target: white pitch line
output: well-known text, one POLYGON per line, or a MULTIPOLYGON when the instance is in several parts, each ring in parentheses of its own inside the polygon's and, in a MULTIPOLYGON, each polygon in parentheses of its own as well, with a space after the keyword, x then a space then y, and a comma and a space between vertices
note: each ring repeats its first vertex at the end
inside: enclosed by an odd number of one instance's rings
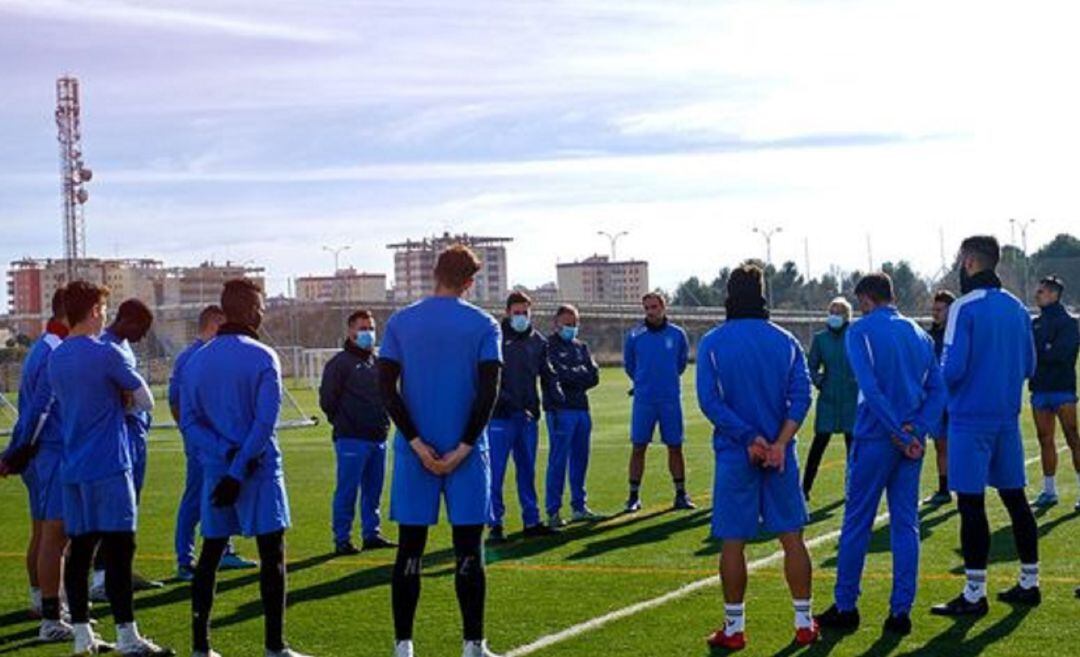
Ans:
MULTIPOLYGON (((522 657, 567 640, 600 628, 615 621, 658 607, 720 583, 719 575, 712 576, 691 582, 662 595, 624 607, 548 635, 504 653, 504 657, 522 657)), ((782 560, 784 554, 782 549, 771 554, 748 563, 747 567, 748 573, 782 560)), ((813 548, 836 539, 840 536, 840 529, 836 529, 806 541, 807 548, 813 548)), ((875 526, 889 519, 889 514, 885 512, 875 517, 873 524, 875 526)), ((1039 456, 1025 460, 1025 467, 1039 461, 1039 456)), ((1065 451, 1063 446, 1058 453, 1065 451)))

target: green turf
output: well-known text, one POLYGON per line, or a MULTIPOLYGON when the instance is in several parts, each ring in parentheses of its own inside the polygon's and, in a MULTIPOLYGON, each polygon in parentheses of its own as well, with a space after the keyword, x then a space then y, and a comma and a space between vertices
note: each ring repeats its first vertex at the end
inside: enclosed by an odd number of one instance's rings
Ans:
MULTIPOLYGON (((712 459, 708 427, 695 405, 688 373, 686 398, 688 485, 702 509, 692 513, 669 512, 672 492, 662 451, 651 451, 643 489, 645 510, 635 516, 619 516, 592 526, 575 526, 553 540, 515 541, 489 553, 488 635, 493 649, 504 651, 635 602, 654 597, 715 573, 717 545, 708 539, 712 459)), ((876 531, 864 581, 863 629, 841 640, 830 639, 803 652, 809 655, 918 654, 926 656, 1080 654, 1080 600, 1073 599, 1073 589, 1080 584, 1080 525, 1071 509, 1078 489, 1065 459, 1060 472, 1063 504, 1040 517, 1044 604, 1029 613, 994 604, 990 616, 970 625, 929 616, 927 606, 953 596, 960 588, 956 509, 952 505, 928 513, 924 519, 923 560, 913 635, 899 642, 881 638, 880 622, 887 607, 890 571, 887 527, 876 531)), ((293 645, 316 656, 390 655, 392 637, 388 580, 392 553, 386 551, 346 558, 331 558, 329 522, 334 465, 326 427, 282 432, 294 526, 288 537, 290 553, 288 636, 293 645)), ((711 587, 661 607, 619 621, 543 650, 538 655, 707 655, 703 637, 722 619, 719 587, 711 587)), ((16 479, 0 483, 0 605, 0 651, 31 655, 63 655, 70 646, 32 646, 36 625, 24 619, 26 581, 21 558, 27 530, 24 489, 16 479)), ((144 574, 166 579, 173 574, 172 539, 174 510, 183 482, 183 458, 177 433, 163 430, 153 433, 147 489, 143 497, 137 566, 144 574)), ((598 511, 616 512, 624 500, 629 404, 621 371, 607 368, 593 399, 596 431, 589 480, 590 504, 598 511)), ((444 525, 432 535, 416 636, 420 657, 459 655, 459 621, 454 596, 448 531, 444 525)), ((752 573, 748 601, 749 655, 791 654, 792 617, 780 566, 774 564, 752 573)), ((249 572, 222 576, 213 633, 215 647, 226 656, 258 654, 262 628, 256 578, 249 572)), ((137 614, 145 633, 186 653, 190 647, 187 587, 171 583, 165 590, 138 595, 137 614)), ((827 452, 815 492, 809 538, 838 528, 843 513, 843 447, 838 436, 827 452)), ((999 502, 990 503, 994 533, 991 589, 1009 586, 1016 570, 1006 516, 999 502)), ((831 601, 837 544, 831 541, 815 549, 815 605, 820 611, 831 601)), ((508 473, 509 529, 516 533, 521 526, 508 473)), ((750 559, 770 555, 779 546, 765 539, 750 546, 750 559)), ((311 390, 293 389, 306 411, 317 411, 311 390)), ((1036 455, 1030 420, 1024 415, 1028 457, 1036 455)), ((98 607, 105 637, 114 636, 104 605, 98 607)), ((924 470, 924 490, 929 490, 936 474, 931 460, 924 470)), ((242 553, 254 555, 253 542, 241 540, 242 553)), ((548 454, 542 438, 541 470, 548 454)), ((1029 467, 1029 478, 1038 477, 1038 466, 1029 467)))

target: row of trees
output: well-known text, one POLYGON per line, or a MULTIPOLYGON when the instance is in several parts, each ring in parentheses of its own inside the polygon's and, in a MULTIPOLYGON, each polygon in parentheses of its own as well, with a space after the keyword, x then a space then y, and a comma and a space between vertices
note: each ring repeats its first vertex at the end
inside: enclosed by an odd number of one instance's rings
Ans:
MULTIPOLYGON (((1004 246, 999 272, 1006 287, 1025 300, 1032 301, 1032 289, 1040 278, 1050 274, 1057 275, 1070 285, 1080 288, 1080 239, 1068 234, 1062 234, 1029 256, 1015 246, 1004 246)), ((852 298, 855 285, 865 273, 860 271, 842 272, 836 269, 817 278, 807 279, 792 261, 784 262, 779 268, 751 259, 765 269, 767 281, 771 287, 772 304, 775 309, 821 311, 836 295, 852 298)), ((892 277, 899 307, 908 312, 921 312, 926 310, 934 292, 940 288, 958 291, 958 273, 955 267, 943 275, 928 278, 916 272, 906 260, 883 263, 881 269, 892 277)), ((731 270, 725 266, 711 282, 695 276, 680 283, 674 291, 672 304, 680 306, 701 307, 722 306, 726 297, 726 286, 731 270)))

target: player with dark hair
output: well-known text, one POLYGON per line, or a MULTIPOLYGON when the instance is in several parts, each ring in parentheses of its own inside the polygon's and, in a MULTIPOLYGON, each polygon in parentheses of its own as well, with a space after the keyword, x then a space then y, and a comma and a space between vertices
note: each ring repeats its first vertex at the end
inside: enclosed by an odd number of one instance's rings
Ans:
POLYGON ((719 568, 725 604, 725 624, 708 638, 710 647, 737 650, 745 647, 745 597, 748 575, 744 546, 763 531, 776 535, 784 551, 785 576, 793 599, 796 643, 804 646, 819 639, 818 627, 812 616, 812 564, 802 533, 808 518, 805 500, 801 489, 795 437, 811 405, 811 385, 805 355, 796 337, 769 320, 762 270, 754 264, 735 268, 727 282, 726 321, 706 334, 699 344, 696 380, 699 406, 714 428, 715 477, 713 495, 712 536, 722 542, 719 568))
POLYGON ((275 431, 282 399, 282 378, 277 354, 258 340, 257 331, 263 319, 264 303, 261 288, 247 278, 226 281, 220 300, 226 320, 213 340, 193 354, 185 365, 181 393, 181 431, 193 443, 204 471, 199 525, 204 538, 192 585, 192 616, 193 656, 214 657, 209 640, 210 618, 215 595, 216 574, 231 535, 255 536, 260 559, 259 582, 264 621, 264 646, 266 657, 303 657, 284 643, 284 624, 286 589, 285 531, 290 525, 290 514, 284 479, 282 457, 275 431))
POLYGON ((875 515, 883 493, 887 494, 893 573, 893 586, 889 613, 884 624, 884 630, 904 636, 912 631, 910 615, 917 588, 919 561, 919 487, 925 438, 940 423, 946 399, 945 387, 931 339, 916 323, 900 314, 894 304, 892 280, 884 272, 864 276, 854 289, 864 318, 853 324, 846 337, 848 356, 857 380, 860 393, 851 458, 848 466, 844 516, 839 545, 835 604, 817 618, 822 627, 852 630, 859 626, 858 600, 864 564, 869 547, 875 515))
POLYGON ((1026 484, 1023 443, 1019 422, 1024 381, 1035 373, 1036 357, 1030 317, 1022 302, 1004 289, 995 271, 1000 258, 1000 246, 993 236, 975 236, 964 239, 959 252, 960 282, 963 295, 950 306, 942 364, 943 375, 949 390, 949 486, 956 493, 960 519, 960 539, 966 574, 966 584, 961 594, 947 603, 933 606, 932 614, 951 616, 987 614, 987 567, 990 549, 990 531, 985 504, 985 487, 995 487, 1009 514, 1021 566, 1018 585, 998 595, 999 600, 1009 603, 1035 605, 1041 601, 1038 574, 1038 536, 1036 522, 1023 490, 1026 484))
MULTIPOLYGON (((1036 302, 1040 308, 1040 315, 1032 322, 1037 354, 1036 372, 1029 382, 1032 410, 1038 435, 1043 473, 1043 490, 1032 504, 1037 508, 1046 508, 1057 504, 1056 475, 1058 456, 1055 440, 1056 422, 1060 422, 1071 456, 1074 471, 1080 483, 1080 434, 1077 423, 1077 359, 1080 352, 1080 324, 1075 316, 1070 315, 1062 303, 1065 285, 1057 276, 1047 276, 1041 280, 1036 291, 1036 302)), ((1074 508, 1080 512, 1080 498, 1074 508)))
POLYGON ((64 576, 74 631, 75 655, 93 654, 113 648, 96 637, 89 622, 88 576, 95 551, 99 545, 106 561, 105 587, 118 635, 116 650, 122 654, 144 657, 173 655, 172 650, 158 646, 140 635, 134 616, 132 576, 138 510, 129 433, 125 415, 131 411, 150 412, 154 401, 146 382, 138 375, 126 354, 116 345, 98 338, 105 324, 108 289, 83 281, 74 281, 65 288, 64 303, 71 326, 69 337, 55 349, 49 360, 48 375, 60 412, 63 453, 61 472, 63 483, 63 523, 71 543, 64 576))
POLYGON ((498 397, 488 428, 488 437, 491 460, 491 489, 492 511, 489 521, 489 542, 495 544, 505 541, 504 522, 503 482, 509 459, 513 456, 517 492, 522 514, 523 532, 526 538, 553 534, 562 523, 558 518, 549 518, 550 522, 545 525, 541 521, 535 483, 541 404, 541 397, 537 392, 537 380, 541 385, 544 404, 549 406, 562 398, 562 392, 550 361, 548 340, 532 325, 531 310, 532 301, 524 292, 514 291, 506 299, 506 315, 501 324, 504 363, 498 397))
POLYGON ((398 311, 388 320, 379 358, 381 388, 388 411, 396 426, 390 517, 399 524, 399 546, 391 581, 396 657, 413 657, 413 625, 420 594, 422 561, 430 526, 438 522, 443 497, 452 529, 456 566, 454 570, 455 587, 463 622, 463 657, 491 656, 484 638, 486 583, 483 548, 483 529, 490 516, 490 471, 486 428, 497 398, 502 360, 500 327, 493 317, 462 299, 472 285, 481 264, 469 248, 457 244, 440 253, 434 272, 434 295, 398 311))
POLYGON ((48 376, 48 360, 69 332, 61 287, 52 296, 52 315, 46 326, 45 333, 34 343, 24 361, 21 373, 18 403, 18 419, 13 429, 11 442, 0 458, 0 477, 20 473, 28 491, 32 528, 26 563, 30 581, 31 614, 42 619, 38 637, 42 642, 59 642, 72 640, 73 629, 65 620, 60 597, 63 557, 68 541, 64 531, 61 481, 62 439, 59 410, 52 400, 52 391, 48 376))
MULTIPOLYGON (((938 489, 922 502, 928 506, 937 506, 950 503, 953 499, 948 485, 948 465, 947 414, 943 411, 941 422, 936 427, 932 427, 930 435, 934 444, 936 467, 938 478, 938 489)), ((939 363, 943 354, 945 333, 948 319, 949 308, 956 298, 954 294, 947 290, 939 290, 934 294, 931 306, 932 323, 927 331, 933 341, 935 353, 939 363)))
MULTIPOLYGON (((194 578, 195 555, 195 533, 200 517, 200 500, 203 483, 203 470, 194 444, 181 433, 186 463, 185 485, 178 507, 175 534, 175 550, 177 561, 177 580, 190 581, 194 578)), ((196 339, 175 357, 168 388, 168 399, 173 420, 179 428, 181 421, 181 393, 184 369, 190 356, 215 337, 219 328, 225 321, 225 316, 219 305, 213 304, 202 309, 198 318, 198 333, 196 339)), ((258 564, 237 554, 230 540, 220 566, 221 570, 255 568, 258 564)))
POLYGON ((589 460, 592 428, 588 391, 599 385, 599 369, 589 350, 588 345, 579 338, 580 320, 578 311, 573 305, 560 305, 555 314, 555 332, 548 337, 549 357, 563 394, 561 398, 545 401, 545 408, 550 447, 546 478, 545 505, 550 524, 562 524, 560 516, 564 486, 569 479, 571 520, 575 522, 598 520, 602 518, 588 507, 585 484, 589 460))
POLYGON ((342 350, 326 363, 319 390, 319 403, 331 424, 336 463, 336 484, 332 506, 332 528, 335 553, 339 555, 358 554, 359 550, 350 539, 359 495, 361 514, 362 546, 364 550, 395 547, 394 543, 381 534, 380 503, 385 476, 386 442, 390 423, 381 397, 376 356, 376 326, 374 317, 368 310, 359 309, 350 314, 346 322, 346 333, 342 350))
POLYGON ((662 441, 668 449, 668 463, 675 490, 674 509, 696 509, 686 490, 684 457, 682 447, 684 440, 684 424, 681 403, 681 377, 689 362, 689 344, 685 329, 667 320, 666 301, 660 293, 650 292, 641 298, 645 316, 625 337, 623 355, 624 369, 633 386, 630 392, 633 398, 630 436, 632 449, 629 465, 629 495, 624 512, 631 513, 641 510, 640 489, 648 449, 658 425, 662 441))

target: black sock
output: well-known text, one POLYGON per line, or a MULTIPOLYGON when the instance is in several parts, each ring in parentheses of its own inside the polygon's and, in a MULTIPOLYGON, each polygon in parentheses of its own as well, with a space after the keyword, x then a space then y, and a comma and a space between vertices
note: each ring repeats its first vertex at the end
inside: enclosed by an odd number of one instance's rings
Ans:
POLYGON ((134 621, 132 568, 136 545, 134 532, 107 532, 102 535, 101 547, 104 552, 106 577, 105 582, 106 592, 114 619, 117 624, 126 624, 134 621))
POLYGON ((216 539, 204 539, 201 551, 196 566, 191 588, 192 604, 192 618, 193 650, 209 653, 209 627, 216 586, 216 577, 221 558, 228 546, 228 539, 220 538, 216 539))
POLYGON ((686 494, 685 485, 685 478, 673 478, 673 482, 675 489, 676 495, 681 496, 686 494))
POLYGON ((64 580, 72 622, 76 624, 89 623, 89 585, 88 580, 92 563, 94 559, 94 553, 100 538, 97 533, 70 537, 69 552, 65 563, 64 580))
POLYGON ((42 618, 51 621, 60 621, 60 609, 61 609, 59 597, 43 597, 41 602, 42 618))
POLYGON ((948 479, 947 475, 938 475, 939 483, 939 487, 938 492, 945 494, 949 493, 948 483, 948 479))
POLYGON ((630 480, 629 484, 630 498, 632 499, 636 499, 639 497, 639 493, 641 484, 641 480, 630 480))
POLYGON ((428 527, 420 525, 399 525, 399 544, 392 579, 392 605, 395 629, 395 639, 399 641, 412 640, 414 619, 420 595, 421 581, 422 558, 426 544, 428 527))
POLYGON ((990 545, 990 531, 985 506, 985 497, 981 494, 975 494, 957 493, 957 503, 960 516, 961 547, 964 560, 965 568, 969 570, 986 570, 988 561, 990 545))
POLYGON ((1009 489, 1007 490, 999 490, 999 495, 1010 516, 1017 553, 1022 564, 1038 564, 1038 533, 1035 517, 1027 500, 1023 489, 1009 489))
POLYGON ((279 651, 284 649, 283 629, 286 600, 286 577, 284 531, 278 532, 256 536, 260 562, 260 590, 264 614, 264 640, 265 648, 270 651, 279 651))
POLYGON ((456 560, 455 587, 463 622, 463 637, 465 641, 481 641, 484 637, 483 625, 486 591, 486 579, 482 549, 482 525, 453 526, 453 541, 456 560))

